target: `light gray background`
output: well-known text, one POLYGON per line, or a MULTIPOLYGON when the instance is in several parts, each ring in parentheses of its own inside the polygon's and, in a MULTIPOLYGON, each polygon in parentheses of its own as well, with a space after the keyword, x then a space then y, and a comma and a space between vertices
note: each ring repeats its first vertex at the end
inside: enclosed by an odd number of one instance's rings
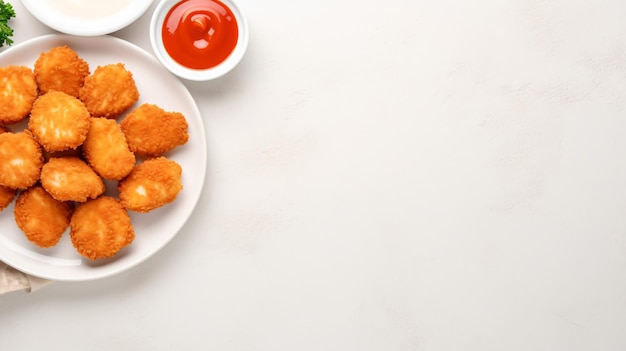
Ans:
MULTIPOLYGON (((4 350, 446 350, 569 350, 626 350, 626 61, 626 3, 621 0, 464 0, 374 1, 370 0, 264 1, 240 0, 250 19, 251 39, 246 57, 232 74, 210 83, 187 83, 204 117, 209 149, 208 176, 199 206, 181 233, 162 251, 138 267, 108 279, 82 283, 55 283, 34 294, 19 292, 0 297, 0 347, 4 350)), ((16 0, 15 42, 52 32, 32 18, 16 0)), ((138 22, 115 34, 150 51, 148 25, 155 4, 138 22)))

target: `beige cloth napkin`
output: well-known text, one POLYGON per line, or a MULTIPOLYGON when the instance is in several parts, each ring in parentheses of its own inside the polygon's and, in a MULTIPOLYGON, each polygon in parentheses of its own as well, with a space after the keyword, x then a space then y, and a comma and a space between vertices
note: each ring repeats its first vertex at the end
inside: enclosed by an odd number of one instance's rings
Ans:
POLYGON ((32 276, 19 271, 11 267, 0 261, 0 295, 15 291, 24 290, 27 292, 33 292, 53 282, 52 281, 32 276))

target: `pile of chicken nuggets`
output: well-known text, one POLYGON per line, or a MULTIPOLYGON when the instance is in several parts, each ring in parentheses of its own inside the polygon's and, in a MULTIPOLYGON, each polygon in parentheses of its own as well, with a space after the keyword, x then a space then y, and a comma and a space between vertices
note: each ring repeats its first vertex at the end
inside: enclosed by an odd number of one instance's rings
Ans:
POLYGON ((68 228, 72 244, 81 255, 91 260, 111 257, 134 240, 135 235, 129 211, 145 213, 173 202, 182 189, 182 167, 165 156, 169 151, 188 142, 188 122, 181 113, 167 111, 154 104, 144 103, 136 107, 140 94, 131 72, 121 62, 98 66, 92 73, 87 62, 68 46, 59 46, 42 53, 31 68, 26 66, 0 67, 0 211, 4 210, 15 200, 14 212, 15 222, 31 243, 43 248, 55 246, 68 228), (117 197, 105 195, 105 180, 117 181, 117 197), (28 123, 21 132, 7 127, 24 121, 28 123))

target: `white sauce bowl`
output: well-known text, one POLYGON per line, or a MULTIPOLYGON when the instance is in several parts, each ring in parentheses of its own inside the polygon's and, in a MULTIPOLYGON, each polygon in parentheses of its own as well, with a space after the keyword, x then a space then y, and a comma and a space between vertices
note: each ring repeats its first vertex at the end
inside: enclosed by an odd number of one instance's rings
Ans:
POLYGON ((103 1, 95 0, 20 0, 26 9, 37 19, 49 27, 60 32, 77 36, 98 36, 108 34, 121 29, 131 24, 147 11, 153 2, 153 0, 108 0, 103 1))

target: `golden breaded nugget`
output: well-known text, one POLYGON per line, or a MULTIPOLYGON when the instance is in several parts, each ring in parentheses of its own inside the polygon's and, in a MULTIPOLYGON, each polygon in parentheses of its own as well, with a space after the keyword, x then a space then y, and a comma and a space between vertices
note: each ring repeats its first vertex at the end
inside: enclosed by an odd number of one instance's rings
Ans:
POLYGON ((116 118, 136 103, 139 98, 139 93, 131 72, 127 70, 122 62, 98 67, 92 74, 86 77, 84 85, 79 92, 79 97, 85 104, 88 110, 93 117, 97 117, 116 118))
POLYGON ((41 171, 41 183, 45 190, 49 193, 56 199, 60 201, 69 201, 84 202, 89 198, 93 199, 104 193, 105 189, 104 182, 100 177, 87 163, 76 157, 56 157, 50 159, 43 167, 41 171))
POLYGON ((90 200, 79 205, 75 210, 70 223, 70 236, 73 245, 81 255, 91 260, 110 257, 114 255, 134 240, 135 234, 128 211, 121 205, 117 199, 105 196, 102 196, 94 200, 90 200))
POLYGON ((8 66, 6 67, 0 67, 0 124, 11 124, 19 122, 27 117, 38 94, 38 90, 34 75, 32 70, 25 66, 8 66))
POLYGON ((160 157, 146 160, 134 168, 129 175, 118 183, 119 197, 123 206, 130 210, 138 212, 148 212, 174 201, 183 187, 181 179, 182 171, 181 166, 177 163, 164 157, 160 157))
POLYGON ((0 212, 2 212, 5 208, 9 206, 15 197, 17 193, 17 190, 8 188, 3 186, 0 186, 0 212))
POLYGON ((160 156, 178 146, 183 145, 189 140, 188 130, 188 124, 184 116, 178 112, 167 112, 158 106, 151 104, 143 104, 130 112, 121 123, 121 127, 125 135, 131 150, 139 155, 153 157, 160 156))
POLYGON ((124 135, 119 125, 115 120, 97 117, 93 117, 91 121, 87 138, 83 144, 83 153, 88 162, 95 171, 101 176, 106 179, 113 180, 119 180, 128 175, 135 165, 136 160, 134 155, 129 148, 124 135))
POLYGON ((69 225, 73 209, 73 203, 69 202, 63 202, 56 200, 39 185, 37 185, 21 193, 17 198, 14 210, 14 215, 17 226, 23 231, 27 239, 39 247, 46 248, 56 245, 69 225))
POLYGON ((52 90, 52 91, 38 97, 34 103, 28 125, 29 130, 33 133, 37 140, 47 152, 63 151, 70 149, 75 149, 83 143, 86 138, 90 122, 90 115, 83 103, 78 99, 72 96, 62 92, 52 90))
POLYGON ((14 189, 25 189, 30 187, 38 181, 43 164, 42 149, 30 132, 26 130, 25 132, 13 133, 7 132, 0 134, 0 185, 14 189))
MULTIPOLYGON (((16 196, 17 192, 15 189, 8 188, 0 185, 0 212, 2 212, 6 207, 10 205, 10 204, 16 196)), ((5 133, 10 133, 10 130, 4 126, 0 126, 0 134, 5 133)))
POLYGON ((89 64, 84 60, 72 49, 67 46, 58 46, 40 54, 34 65, 34 75, 39 88, 40 93, 44 94, 52 90, 60 91, 72 96, 78 97, 80 88, 82 88, 86 76, 89 75, 89 64))

